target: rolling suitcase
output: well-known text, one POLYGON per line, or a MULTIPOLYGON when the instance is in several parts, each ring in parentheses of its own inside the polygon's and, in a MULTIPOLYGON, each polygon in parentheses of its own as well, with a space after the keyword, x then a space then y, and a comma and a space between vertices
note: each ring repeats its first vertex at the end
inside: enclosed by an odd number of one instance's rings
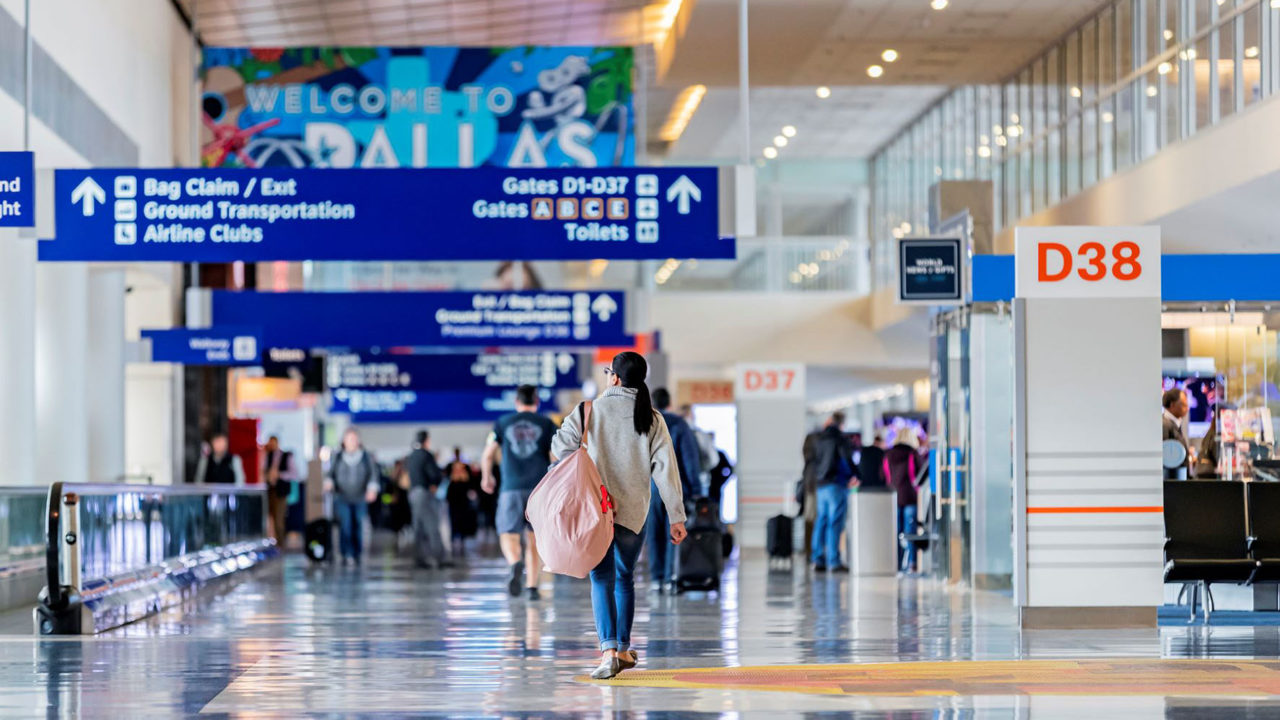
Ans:
POLYGON ((309 522, 305 527, 305 536, 304 547, 306 555, 313 563, 330 562, 332 557, 332 524, 330 520, 322 518, 309 522))
POLYGON ((777 515, 767 520, 766 535, 766 547, 771 569, 777 561, 786 560, 788 568, 792 565, 794 552, 793 539, 794 535, 793 522, 792 518, 786 515, 777 515))
POLYGON ((685 540, 676 549, 676 555, 674 588, 677 593, 693 590, 710 591, 719 589, 722 566, 722 534, 718 528, 710 527, 693 527, 685 540))

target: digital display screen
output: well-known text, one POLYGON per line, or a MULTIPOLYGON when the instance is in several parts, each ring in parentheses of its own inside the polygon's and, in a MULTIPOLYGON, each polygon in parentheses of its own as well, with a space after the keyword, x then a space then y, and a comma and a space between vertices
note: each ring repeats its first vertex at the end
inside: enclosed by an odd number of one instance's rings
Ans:
POLYGON ((905 238, 899 241, 899 301, 936 304, 961 302, 963 298, 961 275, 961 240, 956 238, 905 238))

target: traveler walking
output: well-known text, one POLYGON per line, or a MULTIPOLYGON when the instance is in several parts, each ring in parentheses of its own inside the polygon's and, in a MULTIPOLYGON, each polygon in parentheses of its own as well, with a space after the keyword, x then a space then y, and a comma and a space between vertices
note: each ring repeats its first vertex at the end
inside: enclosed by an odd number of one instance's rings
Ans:
POLYGON ((848 489, 854 476, 853 444, 841 429, 845 419, 844 413, 836 412, 827 421, 823 429, 813 441, 813 475, 816 486, 817 511, 811 544, 811 560, 815 571, 829 570, 835 573, 848 573, 848 568, 840 559, 840 540, 845 524, 848 500, 848 489))
POLYGON ((282 549, 286 538, 286 522, 288 506, 288 499, 291 493, 291 481, 295 478, 293 466, 292 453, 281 450, 278 437, 273 435, 268 440, 264 448, 263 475, 268 488, 268 508, 271 536, 282 549))
POLYGON ((454 447, 454 458, 444 470, 444 475, 448 481, 446 497, 453 543, 452 547, 454 556, 465 555, 465 540, 476 535, 478 524, 476 505, 476 492, 473 469, 463 460, 461 447, 454 447))
POLYGON ((915 573, 917 569, 914 546, 900 539, 905 535, 913 535, 916 529, 918 494, 916 483, 919 464, 919 438, 912 427, 904 427, 897 432, 894 446, 886 451, 883 463, 884 473, 890 487, 895 490, 897 499, 897 522, 899 541, 898 555, 899 571, 906 573, 915 573))
MULTIPOLYGON (((645 382, 649 366, 641 355, 628 351, 615 356, 610 367, 605 369, 606 389, 593 403, 588 422, 588 454, 596 465, 615 508, 614 540, 604 557, 590 573, 593 611, 603 660, 590 676, 604 680, 636 665, 639 657, 630 645, 635 606, 634 569, 641 547, 652 487, 656 486, 668 513, 670 540, 677 545, 685 539, 685 510, 676 455, 663 416, 652 409, 650 394, 645 382)), ((580 446, 583 430, 579 411, 569 413, 553 441, 552 454, 556 458, 566 457, 580 446)))
POLYGON ((496 457, 500 450, 502 487, 498 497, 495 522, 501 550, 509 566, 508 592, 512 597, 519 596, 523 590, 530 600, 541 599, 538 588, 541 566, 537 552, 536 539, 525 517, 530 493, 546 473, 550 463, 552 439, 556 431, 554 422, 538 413, 539 401, 537 387, 522 384, 516 391, 516 412, 505 415, 497 421, 486 445, 482 459, 482 490, 493 493, 498 487, 493 472, 496 457))
POLYGON ((197 466, 194 482, 198 484, 205 483, 244 485, 246 480, 243 465, 240 457, 229 452, 229 443, 226 434, 218 432, 209 439, 209 451, 201 456, 197 466))
MULTIPOLYGON (((702 494, 694 488, 701 487, 698 475, 701 465, 701 456, 698 441, 692 427, 680 416, 670 412, 671 397, 666 388, 657 388, 652 395, 652 406, 661 414, 665 422, 671 439, 684 499, 689 502, 702 494)), ((668 516, 655 482, 650 493, 647 540, 651 589, 656 592, 663 593, 672 581, 676 552, 670 538, 668 516)))
POLYGON ((803 547, 809 549, 812 545, 818 510, 817 494, 818 480, 818 444, 822 434, 822 429, 807 433, 802 446, 803 466, 799 489, 797 493, 800 510, 799 514, 803 519, 803 547))
POLYGON ((343 435, 342 446, 333 454, 325 489, 333 494, 333 502, 339 528, 339 548, 343 563, 359 564, 363 547, 363 526, 368 514, 368 504, 374 502, 380 487, 380 471, 372 455, 363 447, 358 431, 353 427, 347 429, 343 435))
POLYGON ((411 451, 404 461, 404 472, 407 477, 408 494, 415 549, 415 562, 418 567, 433 569, 450 565, 446 559, 441 523, 442 503, 437 494, 444 477, 434 455, 430 450, 430 440, 428 430, 419 430, 416 435, 411 451))

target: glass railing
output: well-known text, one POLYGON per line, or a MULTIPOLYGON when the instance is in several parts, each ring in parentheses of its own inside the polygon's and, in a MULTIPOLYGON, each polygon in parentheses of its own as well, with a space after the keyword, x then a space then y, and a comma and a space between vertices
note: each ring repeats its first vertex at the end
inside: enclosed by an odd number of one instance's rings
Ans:
MULTIPOLYGON (((865 237, 814 235, 738 238, 736 260, 700 260, 551 262, 531 263, 533 283, 526 288, 612 289, 666 291, 719 291, 786 292, 819 291, 865 294, 870 291, 870 267, 869 244, 865 237)), ((501 263, 366 263, 308 263, 303 276, 303 289, 318 291, 488 290, 513 288, 494 273, 501 263)))
POLYGON ((81 570, 83 579, 104 578, 206 549, 229 545, 236 542, 261 539, 265 533, 265 492, 259 489, 214 485, 165 486, 65 484, 63 493, 77 493, 79 500, 81 570))
POLYGON ((0 581, 19 573, 38 572, 44 568, 45 536, 45 526, 44 521, 47 489, 39 487, 0 487, 0 581))
POLYGON ((729 261, 669 261, 658 264, 654 272, 653 289, 660 291, 715 291, 782 292, 820 291, 865 294, 870 292, 869 244, 866 240, 837 236, 805 236, 801 237, 764 237, 738 240, 738 259, 729 261))

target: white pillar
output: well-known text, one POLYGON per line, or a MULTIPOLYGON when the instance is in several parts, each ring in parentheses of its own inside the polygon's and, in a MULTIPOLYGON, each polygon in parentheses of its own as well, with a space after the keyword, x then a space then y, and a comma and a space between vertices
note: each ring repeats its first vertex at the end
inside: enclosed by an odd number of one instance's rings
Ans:
POLYGON ((35 308, 36 302, 36 239, 19 237, 17 229, 0 228, 0 376, 5 382, 5 397, 0 415, 0 457, 6 458, 0 468, 0 485, 34 485, 43 482, 36 474, 35 308))
POLYGON ((1129 625, 1154 626, 1162 595, 1163 492, 1161 440, 1153 381, 1161 372, 1161 304, 1160 229, 1156 227, 1018 227, 1015 233, 1014 519, 1014 598, 1025 626, 1084 627, 1129 625))
POLYGON ((89 267, 82 263, 47 263, 37 266, 35 276, 36 293, 35 372, 36 408, 36 461, 41 471, 69 483, 89 481, 87 394, 89 366, 95 362, 87 352, 89 304, 89 267))
POLYGON ((113 482, 125 473, 124 447, 125 409, 125 270, 112 268, 98 268, 90 271, 88 294, 88 326, 87 349, 93 379, 87 383, 87 411, 89 480, 96 482, 113 482))
POLYGON ((802 448, 807 429, 805 422, 805 366, 793 364, 738 365, 735 387, 738 429, 738 523, 736 535, 743 548, 764 548, 766 523, 769 517, 781 513, 803 470, 802 448))

